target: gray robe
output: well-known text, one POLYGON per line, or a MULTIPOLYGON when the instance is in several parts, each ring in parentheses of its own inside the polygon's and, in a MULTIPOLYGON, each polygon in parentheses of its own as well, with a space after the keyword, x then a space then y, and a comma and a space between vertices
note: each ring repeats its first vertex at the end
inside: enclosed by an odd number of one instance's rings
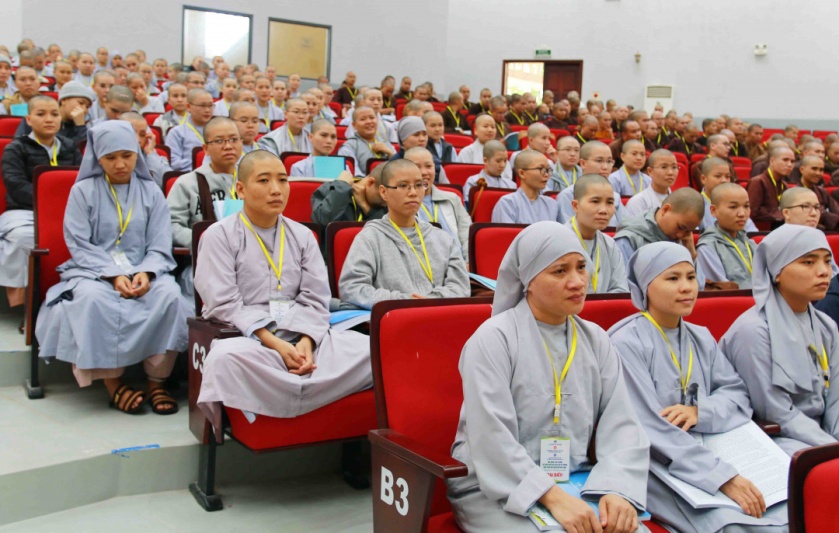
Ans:
POLYGON ((558 217, 558 206, 554 199, 540 194, 535 200, 531 201, 522 189, 518 189, 514 193, 503 196, 494 207, 492 215, 492 223, 506 223, 529 224, 541 221, 556 221, 558 217))
POLYGON ((338 149, 337 156, 348 156, 353 158, 354 164, 354 175, 357 177, 365 177, 368 161, 371 159, 380 159, 388 155, 375 153, 369 147, 377 141, 369 142, 360 137, 356 133, 353 137, 348 136, 347 141, 338 149))
POLYGON ((646 212, 642 216, 630 218, 624 221, 614 237, 616 243, 628 263, 631 256, 637 249, 646 244, 663 241, 673 242, 673 240, 662 231, 656 221, 655 216, 658 209, 646 212))
POLYGON ((487 187, 495 188, 516 189, 517 185, 513 180, 502 177, 494 177, 487 174, 485 169, 482 169, 479 174, 469 177, 463 186, 464 199, 468 202, 469 198, 470 190, 477 185, 479 179, 483 178, 486 182, 487 187))
POLYGON ((170 147, 171 155, 171 165, 172 169, 182 172, 188 172, 192 170, 192 156, 194 148, 203 146, 203 126, 197 126, 192 122, 192 118, 188 115, 184 123, 171 128, 166 135, 165 140, 165 144, 170 147))
POLYGON ((639 216, 650 210, 654 210, 660 208, 664 200, 669 194, 669 189, 667 194, 661 195, 650 186, 632 197, 625 206, 625 216, 630 217, 639 216))
POLYGON ((64 218, 64 234, 71 258, 58 268, 61 281, 48 290, 45 304, 39 312, 35 332, 40 344, 40 356, 74 363, 80 369, 98 369, 121 368, 137 363, 153 355, 185 350, 187 343, 186 317, 179 303, 179 288, 170 273, 175 267, 172 251, 171 224, 168 206, 161 190, 151 179, 140 179, 136 171, 127 185, 114 185, 123 207, 133 206, 131 220, 119 246, 134 267, 130 273, 149 272, 151 280, 149 293, 137 299, 123 299, 107 278, 125 274, 111 256, 119 230, 116 205, 106 181, 101 178, 88 178, 82 172, 71 190, 64 218))
POLYGON ((311 153, 312 149, 305 126, 299 135, 292 135, 289 130, 286 123, 283 126, 265 135, 257 141, 257 145, 261 149, 267 150, 279 157, 285 152, 311 153))
MULTIPOLYGON (((468 476, 448 481, 448 493, 458 524, 466 531, 536 531, 526 516, 532 505, 556 483, 540 467, 540 438, 548 434, 553 425, 554 391, 553 373, 542 342, 543 337, 555 355, 554 367, 562 370, 569 352, 571 341, 570 323, 553 326, 537 324, 526 300, 522 299, 515 307, 494 316, 481 326, 464 347, 459 366, 463 381, 464 401, 452 452, 453 457, 468 466, 468 476)), ((582 495, 596 500, 604 494, 617 493, 639 509, 645 508, 649 442, 633 411, 627 408, 629 399, 619 359, 604 331, 590 322, 575 318, 578 334, 577 352, 562 388, 560 433, 571 440, 571 472, 591 470, 582 495), (596 425, 597 431, 595 439, 598 463, 593 466, 588 462, 587 451, 596 425)))
MULTIPOLYGON (((671 475, 710 494, 715 494, 724 483, 738 474, 736 469, 696 442, 691 433, 714 434, 732 430, 750 421, 752 412, 746 387, 706 328, 681 321, 678 330, 664 329, 670 343, 677 355, 683 372, 687 371, 691 346, 695 357, 690 382, 698 384, 697 403, 699 411, 697 425, 688 432, 666 421, 659 413, 663 408, 681 403, 681 392, 678 368, 672 363, 669 347, 653 324, 639 313, 620 321, 609 330, 611 341, 620 356, 630 398, 637 414, 650 440, 652 460, 665 464, 671 475)), ((770 516, 758 519, 728 508, 697 510, 679 496, 654 474, 648 481, 648 509, 654 515, 680 531, 701 533, 717 531, 730 524, 759 525, 782 525, 787 523, 787 509, 785 503, 772 506, 770 516)))
MULTIPOLYGON (((770 347, 769 326, 764 312, 752 307, 740 316, 721 339, 720 346, 747 386, 754 411, 759 418, 780 424, 781 432, 775 442, 791 455, 797 450, 805 447, 836 443, 839 438, 839 395, 832 386, 825 401, 822 372, 814 357, 800 357, 802 374, 808 376, 804 380, 794 379, 786 374, 778 362, 774 361, 770 347)), ((821 340, 816 345, 824 344, 828 355, 831 384, 839 383, 839 333, 834 322, 827 315, 809 306, 808 310, 821 340)), ((803 345, 813 342, 808 335, 801 339, 803 345)), ((791 328, 797 328, 798 324, 787 324, 791 328)))
MULTIPOLYGON (((389 217, 385 215, 382 219, 369 221, 355 238, 345 261, 339 280, 339 289, 342 300, 369 310, 375 303, 386 300, 411 299, 414 293, 433 298, 469 297, 470 287, 460 244, 447 233, 422 220, 417 222, 423 235, 433 275, 433 283, 429 280, 412 250, 391 224, 389 217)), ((402 228, 419 255, 424 260, 420 242, 414 228, 402 228)))
POLYGON ((219 403, 259 415, 288 418, 305 414, 353 393, 373 386, 368 336, 352 331, 330 330, 328 305, 330 297, 326 268, 317 243, 309 229, 285 217, 279 217, 276 227, 264 230, 255 227, 275 261, 281 226, 285 224, 285 242, 281 280, 282 290, 277 293, 277 278, 268 263, 256 238, 238 216, 230 216, 208 228, 201 240, 194 285, 204 301, 203 318, 232 323, 244 336, 214 341, 205 361, 198 405, 219 432, 221 421, 221 409, 219 403), (282 358, 277 352, 262 345, 253 332, 266 327, 280 338, 294 344, 302 334, 311 337, 315 344, 314 361, 317 367, 310 375, 300 376, 289 373, 282 358), (269 300, 273 294, 292 303, 279 324, 269 312, 269 300))
MULTIPOLYGON (((587 292, 591 294, 618 293, 628 293, 626 264, 623 256, 612 238, 598 230, 594 240, 584 242, 590 255, 588 263, 591 267, 587 292), (593 289, 594 271, 597 265, 597 252, 600 248, 600 258, 597 290, 593 289)), ((573 230, 572 222, 569 220, 565 225, 573 230)))
POLYGON ((632 196, 645 190, 651 186, 652 178, 649 176, 639 171, 634 174, 630 177, 623 165, 621 168, 609 175, 608 179, 612 185, 615 192, 622 196, 632 196))
POLYGON ((421 207, 417 215, 418 219, 431 222, 428 216, 429 212, 433 218, 435 206, 437 209, 437 218, 436 222, 440 223, 442 228, 459 242, 464 260, 468 259, 469 232, 472 221, 461 200, 455 193, 444 191, 431 184, 431 193, 423 198, 425 209, 421 207))
POLYGON ((0 213, 0 287, 8 287, 19 288, 27 286, 29 257, 31 251, 34 247, 34 214, 32 210, 26 209, 14 209, 0 213))
MULTIPOLYGON (((697 244, 697 269, 701 269, 706 279, 714 281, 729 281, 737 283, 740 289, 752 289, 752 277, 751 272, 735 249, 724 237, 731 237, 714 222, 712 226, 706 229, 701 235, 697 244)), ((751 263, 756 249, 756 244, 748 238, 745 231, 740 231, 734 240, 744 258, 751 263), (751 257, 747 248, 751 249, 751 257)))
MULTIPOLYGON (((700 232, 712 227, 716 223, 716 218, 711 214, 710 209, 711 204, 709 199, 703 189, 702 193, 705 204, 705 213, 699 227, 700 232)), ((759 230, 751 219, 750 217, 746 223, 744 230, 747 233, 758 232, 759 230)))

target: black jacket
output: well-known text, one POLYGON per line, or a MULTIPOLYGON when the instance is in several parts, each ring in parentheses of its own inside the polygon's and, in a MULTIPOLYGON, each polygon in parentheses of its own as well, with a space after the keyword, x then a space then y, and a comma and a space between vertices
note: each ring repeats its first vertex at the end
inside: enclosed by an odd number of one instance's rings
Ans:
MULTIPOLYGON (((17 137, 4 150, 2 160, 2 175, 6 190, 7 210, 20 209, 33 210, 33 172, 35 167, 41 165, 50 166, 50 158, 45 149, 29 137, 17 137)), ((70 139, 57 135, 61 145, 57 155, 58 165, 80 165, 82 155, 76 144, 70 139)))

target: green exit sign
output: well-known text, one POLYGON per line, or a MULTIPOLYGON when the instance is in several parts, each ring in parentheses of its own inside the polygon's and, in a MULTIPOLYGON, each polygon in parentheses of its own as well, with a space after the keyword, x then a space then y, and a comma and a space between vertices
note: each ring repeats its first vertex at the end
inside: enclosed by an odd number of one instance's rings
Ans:
POLYGON ((549 49, 538 49, 536 50, 535 51, 535 59, 550 59, 551 57, 551 50, 549 49))

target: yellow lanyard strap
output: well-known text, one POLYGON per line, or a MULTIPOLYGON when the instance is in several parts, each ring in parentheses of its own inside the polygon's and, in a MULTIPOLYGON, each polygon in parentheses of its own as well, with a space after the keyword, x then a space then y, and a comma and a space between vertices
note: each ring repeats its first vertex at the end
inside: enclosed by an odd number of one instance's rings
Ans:
MULTIPOLYGON (((594 292, 596 292, 599 278, 600 264, 600 257, 601 247, 596 246, 596 234, 595 236, 595 247, 597 248, 596 252, 595 267, 594 274, 592 280, 592 288, 594 292)), ((581 243, 586 251, 588 251, 586 244, 579 230, 575 215, 572 219, 572 226, 581 243)))
POLYGON ((552 356, 546 342, 542 338, 547 357, 552 368, 555 391, 555 401, 553 422, 555 426, 559 424, 561 400, 561 386, 565 379, 575 355, 577 344, 577 331, 576 324, 573 318, 569 317, 572 327, 572 339, 571 348, 566 362, 562 371, 561 376, 557 377, 556 369, 552 356))
POLYGON ((767 169, 768 175, 770 178, 777 193, 777 198, 779 202, 781 197, 781 196, 785 188, 783 182, 781 182, 780 189, 778 188, 778 184, 775 178, 771 169, 767 169))
POLYGON ((294 146, 296 152, 297 150, 297 144, 295 139, 294 136, 290 130, 290 129, 287 128, 287 132, 292 143, 294 146))
POLYGON ((701 195, 710 203, 711 201, 705 190, 704 189, 701 191, 701 195))
POLYGON ((240 218, 253 234, 257 240, 268 262, 275 274, 278 282, 277 288, 281 291, 281 277, 283 268, 284 248, 285 236, 284 223, 281 227, 280 248, 277 264, 274 262, 263 241, 247 219, 240 212, 240 218))
MULTIPOLYGON (((50 166, 54 167, 58 165, 57 159, 57 155, 58 143, 56 139, 53 139, 52 152, 50 159, 50 166)), ((45 146, 36 140, 39 145, 45 148, 45 146)))
POLYGON ((192 130, 196 136, 201 142, 203 145, 204 141, 203 136, 190 122, 186 122, 187 127, 192 130))
POLYGON ((825 386, 826 389, 829 389, 830 385, 829 376, 829 368, 828 359, 825 347, 823 343, 821 356, 816 349, 814 345, 810 344, 809 348, 816 356, 821 367, 823 374, 825 386))
POLYGON ((565 174, 564 169, 563 170, 560 164, 558 167, 559 173, 565 183, 566 187, 570 187, 572 184, 576 184, 577 177, 576 166, 572 169, 572 181, 570 184, 565 174))
MULTIPOLYGON (((179 123, 179 125, 181 125, 185 123, 187 116, 186 112, 181 119, 179 123)), ((177 116, 176 114, 175 116, 177 116)))
POLYGON ((429 221, 434 223, 438 222, 438 204, 434 204, 434 209, 433 218, 431 213, 424 204, 421 204, 422 209, 423 209, 427 216, 429 221))
POLYGON ((753 258, 750 246, 747 241, 746 246, 749 258, 747 262, 746 258, 739 248, 736 242, 730 238, 726 235, 723 235, 724 239, 732 246, 733 246, 739 256, 748 270, 751 275, 752 271, 752 266, 753 258))
POLYGON ((513 115, 519 124, 520 125, 524 125, 524 119, 518 116, 515 112, 511 111, 510 113, 513 115))
POLYGON ((233 181, 232 185, 230 189, 230 197, 233 199, 238 199, 236 192, 237 173, 237 169, 234 169, 233 174, 233 181))
POLYGON ((355 197, 351 197, 351 199, 353 206, 354 213, 358 214, 357 215, 356 219, 359 223, 360 222, 362 221, 363 213, 358 208, 357 203, 355 199, 355 197))
POLYGON ((663 330, 651 315, 647 312, 642 311, 641 314, 649 320, 655 327, 657 329, 668 346, 672 360, 678 371, 683 394, 683 397, 686 397, 688 384, 692 373, 693 359, 694 357, 691 343, 688 340, 689 348, 689 361, 687 375, 683 377, 681 366, 677 357, 666 335, 663 330))
POLYGON ((118 217, 119 233, 115 243, 119 245, 124 234, 130 222, 133 211, 133 204, 130 209, 124 221, 123 218, 123 211, 115 190, 109 178, 106 173, 105 177, 108 184, 116 205, 118 217))
POLYGON ((446 106, 448 111, 451 115, 455 122, 457 127, 460 127, 460 119, 459 114, 455 113, 451 108, 450 106, 446 106))
POLYGON ((639 189, 637 189, 630 175, 626 172, 625 167, 621 167, 620 171, 622 171, 627 178, 633 190, 633 194, 637 194, 639 190, 643 192, 643 176, 639 176, 639 189))
POLYGON ((433 284, 433 274, 423 236, 418 223, 415 222, 415 228, 419 237, 425 261, 424 263, 414 246, 399 226, 392 220, 389 220, 391 224, 408 244, 415 255, 422 269, 432 284, 433 284))

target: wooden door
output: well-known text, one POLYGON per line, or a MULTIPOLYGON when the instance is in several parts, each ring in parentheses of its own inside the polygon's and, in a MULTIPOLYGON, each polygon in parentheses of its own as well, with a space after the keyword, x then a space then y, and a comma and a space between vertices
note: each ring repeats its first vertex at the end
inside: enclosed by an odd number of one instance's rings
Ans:
POLYGON ((546 61, 544 67, 544 80, 543 84, 544 90, 550 90, 554 93, 556 101, 565 98, 570 91, 576 91, 581 94, 582 83, 583 61, 546 61))

